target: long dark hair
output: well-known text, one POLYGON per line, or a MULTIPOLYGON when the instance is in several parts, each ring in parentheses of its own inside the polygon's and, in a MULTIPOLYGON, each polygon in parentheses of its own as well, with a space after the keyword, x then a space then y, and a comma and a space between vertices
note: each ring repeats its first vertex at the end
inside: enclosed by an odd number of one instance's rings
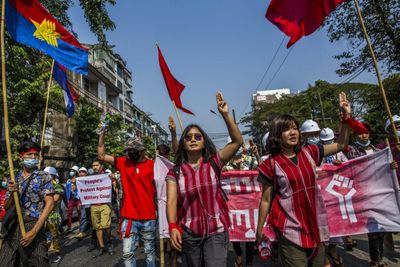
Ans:
POLYGON ((178 149, 176 153, 176 159, 175 164, 180 166, 183 162, 188 160, 187 152, 184 147, 185 143, 185 138, 189 131, 193 128, 197 128, 202 135, 204 142, 204 147, 202 150, 202 154, 204 162, 208 162, 210 160, 211 156, 215 154, 217 152, 215 146, 208 135, 203 131, 201 127, 195 124, 189 124, 184 130, 179 141, 178 149))
MULTIPOLYGON (((279 115, 275 117, 272 121, 268 140, 266 147, 266 148, 272 155, 276 155, 280 153, 281 153, 282 149, 282 144, 281 146, 282 138, 282 133, 290 128, 293 123, 297 126, 297 129, 299 129, 299 123, 293 116, 286 114, 283 115, 279 115)), ((296 147, 295 146, 295 151, 298 151, 300 147, 301 142, 299 141, 296 147)), ((299 137, 300 139, 300 130, 298 130, 299 132, 299 137)))

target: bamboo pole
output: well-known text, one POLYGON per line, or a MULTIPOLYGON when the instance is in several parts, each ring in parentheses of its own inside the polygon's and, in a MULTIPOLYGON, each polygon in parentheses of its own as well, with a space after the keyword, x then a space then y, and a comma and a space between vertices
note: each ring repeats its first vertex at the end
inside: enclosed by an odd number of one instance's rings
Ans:
POLYGON ((378 81, 379 87, 381 91, 381 94, 383 98, 385 108, 391 124, 393 133, 394 133, 396 143, 396 147, 400 150, 400 143, 399 138, 396 133, 396 128, 389 105, 387 99, 385 91, 381 77, 375 53, 370 40, 364 21, 358 2, 358 0, 354 0, 354 1, 359 18, 365 38, 369 48, 370 53, 374 63, 374 66, 378 81))
POLYGON ((181 131, 183 134, 183 126, 180 116, 179 112, 176 106, 174 101, 172 101, 177 117, 180 125, 181 131))
POLYGON ((165 265, 165 253, 164 240, 165 240, 164 238, 160 238, 160 267, 164 267, 165 265))
MULTIPOLYGON (((0 40, 1 38, 1 67, 2 85, 3 107, 4 122, 6 145, 7 155, 9 167, 11 181, 15 182, 14 169, 11 150, 9 129, 8 112, 7 96, 6 77, 5 52, 4 42, 5 14, 5 0, 2 0, 1 21, 0 40)), ((20 230, 23 238, 25 236, 26 232, 21 210, 19 196, 18 192, 13 192, 13 197, 17 214, 20 230)))
POLYGON ((52 77, 54 69, 55 60, 53 58, 51 68, 49 81, 48 84, 46 102, 44 114, 44 117, 42 133, 40 147, 41 147, 39 165, 39 169, 40 169, 43 158, 43 148, 45 136, 45 132, 47 120, 47 116, 49 100, 51 86, 52 84, 52 77))

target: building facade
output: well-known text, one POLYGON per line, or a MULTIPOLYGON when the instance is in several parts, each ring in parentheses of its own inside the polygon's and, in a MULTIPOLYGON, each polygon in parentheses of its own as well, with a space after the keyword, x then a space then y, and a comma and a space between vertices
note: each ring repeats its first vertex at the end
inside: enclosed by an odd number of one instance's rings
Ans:
MULTIPOLYGON (((86 76, 68 71, 68 77, 69 81, 78 94, 88 100, 103 114, 108 113, 112 115, 118 114, 122 116, 124 123, 128 126, 125 133, 125 138, 136 136, 142 137, 146 136, 150 137, 155 145, 163 143, 168 143, 168 133, 161 127, 160 123, 154 121, 149 114, 139 108, 134 102, 134 97, 132 83, 132 73, 127 67, 126 61, 119 55, 109 50, 105 50, 101 45, 86 45, 89 49, 89 54, 88 75, 86 76)), ((74 155, 74 150, 71 145, 74 134, 75 123, 73 117, 69 120, 65 114, 61 114, 52 110, 49 110, 45 139, 46 157, 49 162, 45 162, 55 167, 64 168, 72 166, 74 155)))

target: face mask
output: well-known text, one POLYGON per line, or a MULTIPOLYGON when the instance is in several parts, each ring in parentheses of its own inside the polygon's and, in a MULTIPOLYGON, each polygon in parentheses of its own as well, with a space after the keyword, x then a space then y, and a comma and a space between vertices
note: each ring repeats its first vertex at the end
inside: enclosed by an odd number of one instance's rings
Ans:
POLYGON ((141 153, 139 152, 132 152, 128 153, 128 155, 129 159, 135 163, 138 162, 141 156, 141 153))
POLYGON ((359 141, 354 142, 359 146, 363 148, 367 148, 370 144, 370 140, 368 140, 368 142, 364 144, 359 142, 359 141))
POLYGON ((32 169, 36 168, 39 162, 39 160, 37 159, 24 159, 23 162, 23 166, 28 169, 32 169))
POLYGON ((313 145, 315 145, 319 143, 320 139, 319 137, 311 137, 307 139, 307 143, 313 145))
POLYGON ((71 178, 75 176, 75 172, 74 171, 70 171, 72 172, 69 172, 69 175, 71 178))
POLYGON ((7 182, 6 181, 2 181, 2 185, 1 183, 2 187, 2 188, 7 189, 7 182))

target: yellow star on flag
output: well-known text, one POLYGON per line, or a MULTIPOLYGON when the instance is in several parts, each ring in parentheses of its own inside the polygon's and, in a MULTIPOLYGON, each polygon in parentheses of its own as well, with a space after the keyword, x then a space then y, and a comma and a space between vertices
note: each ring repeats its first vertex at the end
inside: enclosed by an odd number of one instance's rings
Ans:
POLYGON ((36 30, 33 35, 34 36, 39 39, 46 42, 51 45, 57 47, 58 47, 57 38, 60 38, 62 35, 57 32, 56 31, 56 27, 55 23, 49 20, 45 19, 40 23, 40 24, 32 20, 32 22, 36 28, 36 30))

